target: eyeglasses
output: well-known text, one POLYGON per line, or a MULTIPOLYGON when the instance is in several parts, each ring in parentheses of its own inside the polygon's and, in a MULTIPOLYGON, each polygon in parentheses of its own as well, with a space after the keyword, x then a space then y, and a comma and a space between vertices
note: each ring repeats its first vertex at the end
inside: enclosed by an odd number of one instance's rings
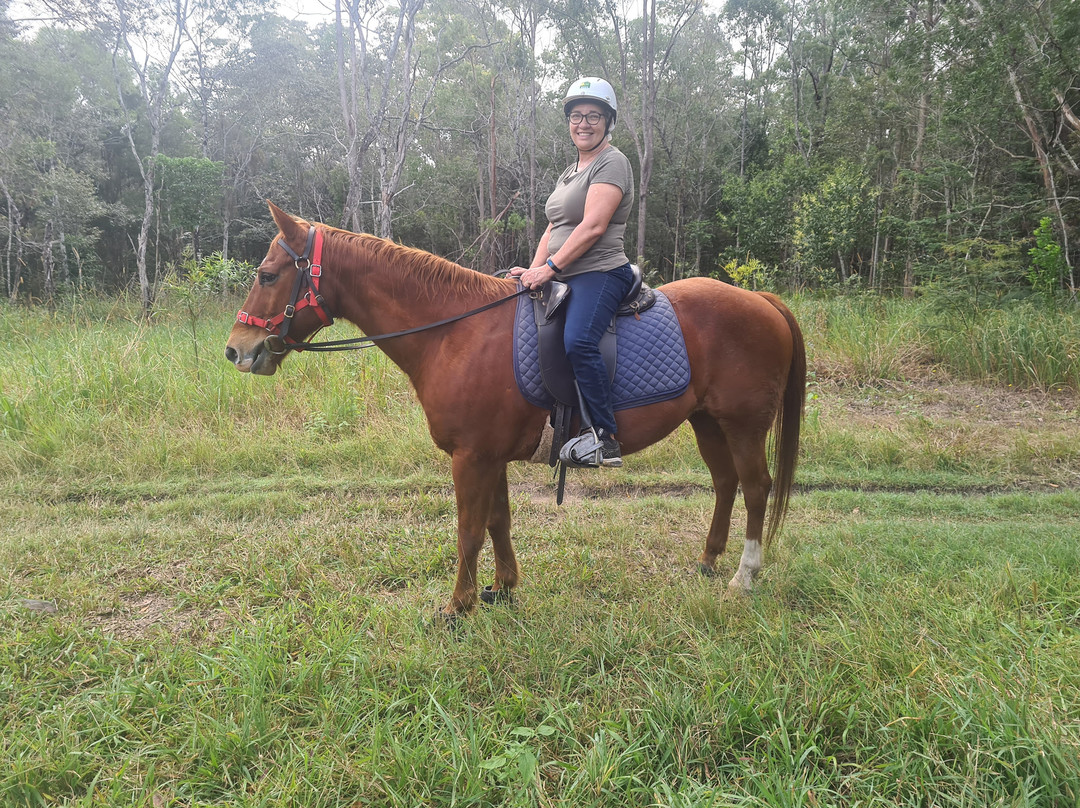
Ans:
POLYGON ((604 117, 601 113, 593 111, 586 114, 577 111, 573 111, 568 115, 568 119, 571 124, 580 124, 583 120, 588 122, 591 125, 597 125, 604 117))

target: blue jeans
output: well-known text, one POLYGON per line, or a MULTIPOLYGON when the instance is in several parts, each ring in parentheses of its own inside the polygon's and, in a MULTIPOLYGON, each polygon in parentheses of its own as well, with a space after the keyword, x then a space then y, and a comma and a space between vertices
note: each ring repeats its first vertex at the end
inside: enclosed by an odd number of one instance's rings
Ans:
POLYGON ((629 264, 608 271, 586 273, 570 277, 565 281, 572 291, 565 302, 567 307, 564 336, 564 346, 593 425, 614 434, 616 429, 610 384, 606 367, 599 351, 599 342, 623 299, 630 289, 633 279, 629 264))

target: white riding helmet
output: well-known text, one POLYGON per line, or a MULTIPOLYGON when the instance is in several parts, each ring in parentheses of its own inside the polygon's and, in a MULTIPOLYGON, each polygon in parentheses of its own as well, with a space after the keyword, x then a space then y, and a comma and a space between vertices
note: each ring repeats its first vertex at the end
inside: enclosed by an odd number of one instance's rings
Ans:
POLYGON ((607 107, 611 113, 611 127, 613 127, 617 118, 617 99, 612 85, 604 79, 597 77, 582 77, 571 84, 567 91, 563 101, 564 113, 568 114, 573 103, 581 101, 592 101, 607 107))

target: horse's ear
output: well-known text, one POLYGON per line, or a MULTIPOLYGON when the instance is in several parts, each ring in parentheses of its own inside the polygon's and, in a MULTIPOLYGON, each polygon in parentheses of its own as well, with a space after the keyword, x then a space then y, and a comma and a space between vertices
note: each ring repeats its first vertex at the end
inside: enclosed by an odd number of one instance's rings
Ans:
POLYGON ((267 199, 270 212, 280 231, 288 242, 298 241, 306 238, 307 228, 287 213, 279 208, 267 199))

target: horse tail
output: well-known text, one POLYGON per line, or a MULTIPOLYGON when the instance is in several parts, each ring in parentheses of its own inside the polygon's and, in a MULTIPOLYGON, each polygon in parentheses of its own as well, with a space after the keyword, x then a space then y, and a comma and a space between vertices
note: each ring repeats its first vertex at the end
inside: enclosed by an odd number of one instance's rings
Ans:
POLYGON ((806 354, 804 337, 792 312, 777 296, 764 292, 759 292, 786 320, 792 336, 792 355, 783 396, 782 406, 777 413, 774 425, 774 439, 773 452, 775 466, 773 496, 764 542, 767 547, 779 531, 784 521, 794 483, 794 476, 798 458, 801 427, 805 403, 806 375, 806 354))

